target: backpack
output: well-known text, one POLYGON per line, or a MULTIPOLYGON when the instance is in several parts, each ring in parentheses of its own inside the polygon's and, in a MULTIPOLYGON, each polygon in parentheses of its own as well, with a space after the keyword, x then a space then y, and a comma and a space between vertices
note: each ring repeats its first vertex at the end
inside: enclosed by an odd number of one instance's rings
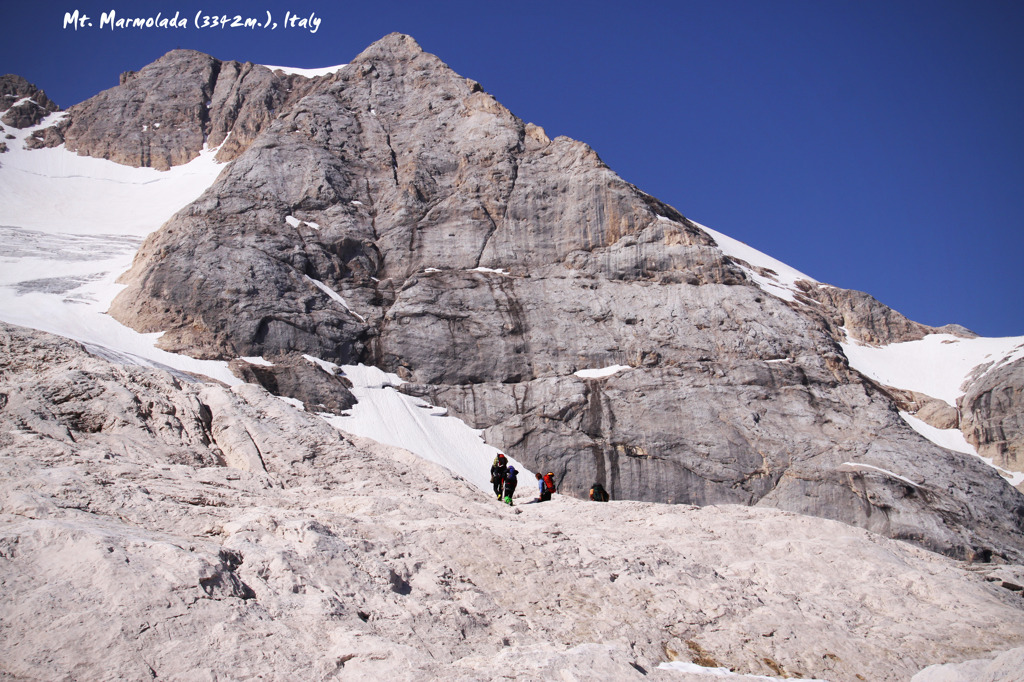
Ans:
POLYGON ((595 483, 592 489, 592 499, 595 501, 605 502, 609 501, 609 495, 600 483, 595 483))
POLYGON ((556 489, 553 476, 554 476, 553 472, 549 472, 543 476, 543 480, 545 485, 546 491, 551 493, 555 493, 556 489))
POLYGON ((510 466, 506 474, 505 480, 510 483, 515 484, 517 481, 517 470, 513 467, 510 466))

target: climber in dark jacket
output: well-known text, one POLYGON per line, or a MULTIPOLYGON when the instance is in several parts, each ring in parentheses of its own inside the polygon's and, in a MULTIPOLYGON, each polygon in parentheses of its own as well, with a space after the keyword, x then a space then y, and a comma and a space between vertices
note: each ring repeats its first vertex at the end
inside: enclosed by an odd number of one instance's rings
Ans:
POLYGON ((494 493, 498 499, 502 499, 502 494, 504 483, 508 469, 507 460, 505 454, 499 453, 495 459, 490 470, 491 480, 494 493))
POLYGON ((508 468, 504 481, 503 496, 504 494, 503 500, 507 505, 512 505, 512 500, 517 484, 517 476, 518 472, 515 467, 510 465, 508 468))

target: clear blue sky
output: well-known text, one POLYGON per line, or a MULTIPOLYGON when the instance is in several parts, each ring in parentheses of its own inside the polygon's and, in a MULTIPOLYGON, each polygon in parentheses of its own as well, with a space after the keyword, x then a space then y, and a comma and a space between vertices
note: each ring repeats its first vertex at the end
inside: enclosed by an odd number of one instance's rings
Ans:
POLYGON ((119 72, 138 69, 174 47, 197 49, 222 59, 311 68, 347 62, 371 42, 394 30, 409 34, 464 76, 477 80, 517 115, 544 127, 549 135, 566 135, 588 142, 619 175, 679 209, 684 215, 746 242, 824 282, 868 292, 913 319, 935 326, 955 321, 989 337, 1024 334, 1024 2, 995 0, 684 0, 657 2, 346 1, 145 2, 5 2, 0 71, 23 74, 65 108, 117 83, 119 72), (284 12, 323 20, 315 34, 302 29, 196 29, 191 26, 198 11, 284 21, 284 12), (99 14, 113 10, 120 16, 184 15, 189 29, 99 30, 99 14), (63 29, 64 13, 77 10, 94 18, 93 28, 63 29))

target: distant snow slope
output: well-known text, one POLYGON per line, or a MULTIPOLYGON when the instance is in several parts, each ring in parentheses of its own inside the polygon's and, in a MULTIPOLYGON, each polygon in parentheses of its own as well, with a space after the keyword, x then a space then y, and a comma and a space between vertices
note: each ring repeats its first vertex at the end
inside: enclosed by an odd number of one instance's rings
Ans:
MULTIPOLYGON (((964 395, 964 383, 974 374, 976 380, 995 368, 1024 357, 1024 337, 984 338, 969 339, 946 334, 931 334, 920 340, 879 346, 871 346, 851 340, 841 344, 852 368, 883 385, 924 394, 944 401, 953 407, 957 407, 957 400, 964 395)), ((1024 482, 1024 473, 1008 471, 997 466, 992 459, 980 456, 975 448, 968 443, 959 429, 937 429, 902 411, 900 416, 916 431, 938 445, 956 451, 977 456, 1000 472, 1014 487, 1024 482)))
POLYGON ((944 401, 955 407, 958 398, 964 395, 963 384, 976 368, 991 362, 986 372, 995 367, 1024 357, 1024 337, 986 338, 963 338, 947 334, 933 334, 919 340, 878 347, 862 344, 855 341, 840 344, 853 368, 884 385, 919 392, 944 401))
POLYGON ((143 237, 158 228, 178 210, 195 200, 213 183, 223 166, 214 162, 214 150, 207 150, 192 162, 164 172, 148 168, 135 168, 76 154, 61 147, 29 151, 23 143, 35 130, 48 127, 65 115, 60 113, 49 116, 38 126, 21 130, 9 129, 8 151, 0 156, 0 238, 5 246, 0 256, 0 320, 53 333, 105 350, 108 357, 207 375, 230 384, 238 382, 223 363, 196 360, 163 351, 153 347, 160 334, 140 334, 116 322, 104 313, 121 287, 114 280, 129 267, 143 237))
POLYGON ((796 301, 794 295, 800 291, 795 284, 800 279, 815 283, 814 279, 791 267, 739 241, 705 226, 695 223, 701 229, 713 237, 719 247, 726 255, 741 261, 740 265, 751 279, 762 289, 786 301, 796 301), (771 272, 763 274, 753 268, 759 268, 771 272))

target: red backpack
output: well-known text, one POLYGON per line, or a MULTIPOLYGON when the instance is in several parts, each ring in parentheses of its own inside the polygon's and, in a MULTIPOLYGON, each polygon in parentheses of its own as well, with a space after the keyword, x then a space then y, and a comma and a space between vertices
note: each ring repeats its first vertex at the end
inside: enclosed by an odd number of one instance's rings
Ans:
POLYGON ((543 479, 546 490, 550 493, 555 493, 556 489, 553 476, 553 472, 549 472, 543 476, 543 479))

